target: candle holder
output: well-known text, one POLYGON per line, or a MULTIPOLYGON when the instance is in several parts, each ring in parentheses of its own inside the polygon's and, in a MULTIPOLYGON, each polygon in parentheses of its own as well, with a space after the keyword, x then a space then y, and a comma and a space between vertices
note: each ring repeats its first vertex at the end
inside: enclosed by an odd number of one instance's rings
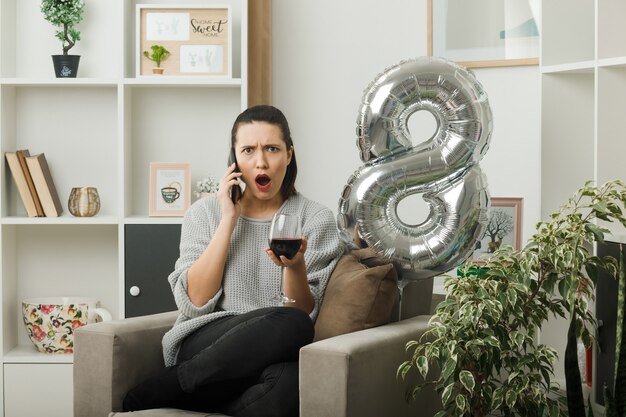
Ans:
POLYGON ((97 188, 93 187, 74 187, 71 191, 68 202, 68 208, 71 214, 77 217, 91 217, 96 215, 100 209, 100 200, 97 188))

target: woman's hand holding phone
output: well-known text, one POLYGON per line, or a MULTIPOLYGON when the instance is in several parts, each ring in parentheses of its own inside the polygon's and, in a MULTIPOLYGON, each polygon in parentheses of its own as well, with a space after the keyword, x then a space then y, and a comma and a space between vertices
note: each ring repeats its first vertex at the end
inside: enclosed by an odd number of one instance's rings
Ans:
MULTIPOLYGON (((238 184, 230 186, 230 192, 231 200, 235 205, 240 198, 241 198, 242 192, 241 188, 238 184)), ((235 169, 234 172, 240 172, 240 171, 237 165, 236 157, 234 148, 231 148, 228 165, 230 166, 235 165, 235 169)))
POLYGON ((237 168, 236 163, 232 162, 227 168, 224 175, 220 181, 219 191, 216 193, 219 200, 223 218, 237 219, 240 215, 241 209, 240 205, 236 203, 241 196, 241 190, 239 186, 239 178, 243 175, 237 168), (234 196, 233 189, 237 189, 234 196))

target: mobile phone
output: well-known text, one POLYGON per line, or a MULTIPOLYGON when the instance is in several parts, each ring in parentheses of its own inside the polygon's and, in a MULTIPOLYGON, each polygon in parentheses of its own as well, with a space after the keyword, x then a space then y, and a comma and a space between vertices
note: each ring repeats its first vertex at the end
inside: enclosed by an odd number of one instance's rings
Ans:
MULTIPOLYGON (((239 199, 240 199, 242 194, 241 188, 239 185, 235 185, 231 187, 231 199, 234 205, 235 204, 236 204, 239 199)), ((232 147, 230 153, 229 160, 228 164, 229 166, 235 163, 235 172, 240 172, 240 171, 236 162, 236 158, 235 151, 234 147, 232 147)))

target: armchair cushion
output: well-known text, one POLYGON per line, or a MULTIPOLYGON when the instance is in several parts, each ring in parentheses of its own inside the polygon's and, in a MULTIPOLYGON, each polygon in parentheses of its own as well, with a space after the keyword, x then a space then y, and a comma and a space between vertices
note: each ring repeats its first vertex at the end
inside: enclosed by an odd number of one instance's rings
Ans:
POLYGON ((397 300, 397 272, 390 262, 380 257, 371 248, 367 248, 352 251, 341 258, 330 277, 315 326, 315 341, 378 326, 388 323, 391 319, 393 308, 397 300))
POLYGON ((74 335, 75 348, 73 373, 74 385, 74 416, 106 417, 110 411, 121 411, 122 401, 128 390, 143 380, 155 374, 164 366, 161 342, 164 333, 171 328, 179 313, 175 311, 160 314, 92 324, 77 328, 74 335))

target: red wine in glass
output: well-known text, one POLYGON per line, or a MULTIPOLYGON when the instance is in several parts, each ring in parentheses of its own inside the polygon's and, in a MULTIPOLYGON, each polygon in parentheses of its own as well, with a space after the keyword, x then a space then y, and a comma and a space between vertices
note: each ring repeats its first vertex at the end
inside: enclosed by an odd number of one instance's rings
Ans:
MULTIPOLYGON (((287 259, 291 259, 296 255, 302 244, 302 239, 300 223, 300 219, 298 215, 276 213, 272 221, 269 238, 270 248, 277 257, 285 256, 287 259)), ((287 303, 293 303, 296 301, 284 295, 284 266, 281 266, 281 270, 280 293, 271 300, 277 301, 284 305, 287 303)))
POLYGON ((292 259, 296 254, 300 248, 302 241, 300 238, 275 238, 270 241, 270 247, 271 249, 277 257, 284 256, 288 259, 292 259))

